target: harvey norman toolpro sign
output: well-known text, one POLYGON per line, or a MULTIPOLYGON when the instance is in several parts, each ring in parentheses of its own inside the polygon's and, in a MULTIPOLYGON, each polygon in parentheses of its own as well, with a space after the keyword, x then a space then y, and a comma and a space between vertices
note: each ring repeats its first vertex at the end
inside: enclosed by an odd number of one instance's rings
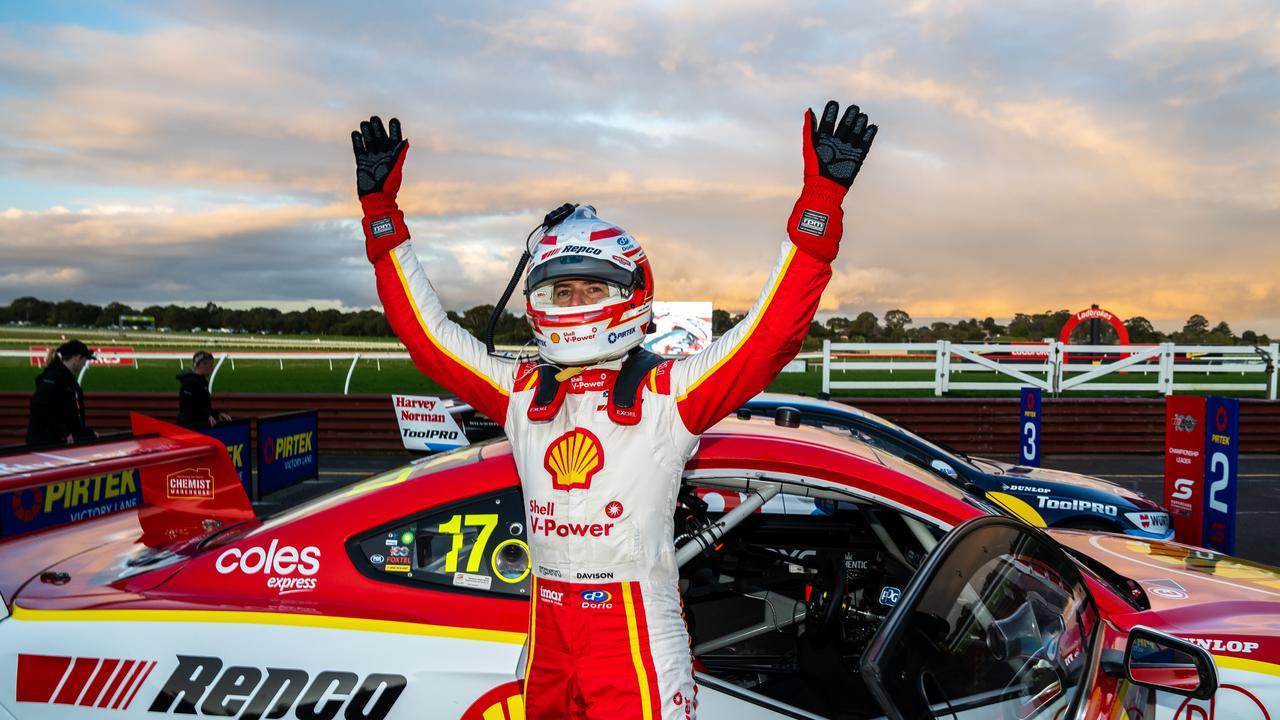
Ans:
POLYGON ((438 451, 467 446, 469 442, 465 434, 459 427, 441 399, 435 397, 393 395, 392 400, 404 448, 412 450, 438 451))

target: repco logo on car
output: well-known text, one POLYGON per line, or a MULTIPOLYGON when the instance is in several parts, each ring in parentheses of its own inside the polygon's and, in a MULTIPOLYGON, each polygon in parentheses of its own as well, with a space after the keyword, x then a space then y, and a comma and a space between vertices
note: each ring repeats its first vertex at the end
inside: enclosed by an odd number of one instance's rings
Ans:
POLYGON ((225 575, 239 572, 248 575, 268 575, 266 584, 268 588, 277 590, 281 595, 314 590, 317 585, 317 579, 313 577, 320 569, 320 549, 314 546, 307 546, 300 550, 292 546, 280 546, 278 540, 272 540, 267 548, 257 546, 246 549, 230 548, 222 552, 215 561, 215 567, 218 572, 225 575))
POLYGON ((224 665, 221 659, 213 657, 177 655, 178 664, 148 708, 149 712, 238 718, 242 720, 256 720, 286 716, 330 720, 340 717, 350 720, 379 720, 386 718, 406 687, 407 679, 402 674, 372 673, 362 679, 356 673, 340 671, 321 671, 314 676, 302 669, 224 665))

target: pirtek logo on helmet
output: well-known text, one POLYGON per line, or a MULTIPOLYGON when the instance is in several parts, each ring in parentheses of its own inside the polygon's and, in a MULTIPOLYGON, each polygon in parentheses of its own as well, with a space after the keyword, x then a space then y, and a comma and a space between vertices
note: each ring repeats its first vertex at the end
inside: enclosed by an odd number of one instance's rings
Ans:
POLYGON ((553 487, 557 489, 568 490, 578 487, 588 490, 592 477, 604 466, 604 456, 600 441, 592 432, 578 426, 551 442, 544 456, 544 467, 551 474, 553 487))

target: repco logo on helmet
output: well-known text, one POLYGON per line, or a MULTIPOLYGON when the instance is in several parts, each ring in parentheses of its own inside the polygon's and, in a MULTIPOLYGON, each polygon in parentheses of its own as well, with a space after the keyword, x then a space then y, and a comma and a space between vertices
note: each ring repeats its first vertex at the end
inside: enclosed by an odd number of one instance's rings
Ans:
POLYGON ((247 549, 230 548, 222 552, 215 561, 215 569, 221 574, 226 575, 238 572, 247 575, 267 575, 266 588, 277 590, 281 595, 314 590, 317 585, 317 579, 313 577, 320 569, 320 549, 314 546, 307 546, 300 550, 290 545, 280 546, 279 540, 272 540, 268 547, 255 546, 247 549))

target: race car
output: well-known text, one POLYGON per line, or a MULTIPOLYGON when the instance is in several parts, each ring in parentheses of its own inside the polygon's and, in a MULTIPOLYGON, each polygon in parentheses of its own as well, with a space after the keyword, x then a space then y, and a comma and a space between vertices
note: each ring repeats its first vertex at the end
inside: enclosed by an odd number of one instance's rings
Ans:
POLYGON ((801 423, 848 429, 857 438, 887 452, 926 468, 957 485, 986 498, 1035 526, 1118 532, 1141 538, 1173 539, 1171 517, 1165 508, 1141 494, 1104 479, 1071 472, 1017 465, 967 455, 935 443, 888 420, 852 406, 824 399, 764 392, 743 406, 749 412, 773 417, 780 406, 798 409, 801 423))
MULTIPOLYGON (((730 418, 706 433, 683 479, 674 537, 696 670, 698 715, 705 719, 989 717, 1026 718, 1263 718, 1280 704, 1280 573, 1267 567, 1167 542, 1030 527, 931 473, 837 431, 730 418)), ((92 492, 80 476, 137 467, 143 504, 0 541, 0 719, 189 717, 522 719, 521 679, 530 587, 529 524, 509 445, 500 440, 432 456, 267 517, 255 517, 233 468, 217 441, 135 415, 133 440, 0 459, 0 492, 68 484, 92 492)), ((594 594, 581 602, 624 602, 594 594)))

